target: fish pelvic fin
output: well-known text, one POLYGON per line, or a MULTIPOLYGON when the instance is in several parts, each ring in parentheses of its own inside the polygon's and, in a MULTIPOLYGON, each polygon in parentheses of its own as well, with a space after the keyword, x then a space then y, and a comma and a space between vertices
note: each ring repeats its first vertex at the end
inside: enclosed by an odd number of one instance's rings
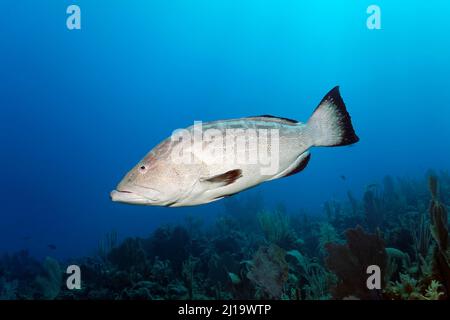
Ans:
POLYGON ((348 113, 344 102, 340 94, 338 85, 327 93, 313 113, 307 123, 307 128, 311 135, 314 146, 343 146, 353 144, 359 141, 359 139, 354 130, 349 113, 348 113))

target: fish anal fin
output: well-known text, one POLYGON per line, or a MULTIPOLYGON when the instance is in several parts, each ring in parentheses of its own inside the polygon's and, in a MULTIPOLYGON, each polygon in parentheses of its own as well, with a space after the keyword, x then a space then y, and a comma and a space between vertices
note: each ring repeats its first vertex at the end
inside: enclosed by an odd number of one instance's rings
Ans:
POLYGON ((216 184, 219 186, 225 186, 235 182, 235 181, 241 177, 242 177, 242 170, 240 169, 234 169, 221 174, 206 178, 203 178, 199 179, 203 182, 206 182, 216 184))
POLYGON ((294 169, 282 177, 287 177, 298 173, 305 169, 310 160, 311 156, 311 155, 309 152, 298 164, 294 169))

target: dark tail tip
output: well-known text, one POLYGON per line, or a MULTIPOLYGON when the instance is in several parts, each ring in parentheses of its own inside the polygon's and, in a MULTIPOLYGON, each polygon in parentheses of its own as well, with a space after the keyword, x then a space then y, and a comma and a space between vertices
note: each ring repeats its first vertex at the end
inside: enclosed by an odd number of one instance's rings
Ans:
POLYGON ((343 129, 343 134, 341 143, 336 146, 343 146, 353 144, 359 141, 359 137, 357 136, 353 127, 350 114, 348 112, 345 104, 340 93, 340 86, 335 86, 325 97, 324 99, 327 99, 336 107, 337 111, 341 118, 341 129, 343 129))
POLYGON ((325 146, 343 146, 353 144, 359 141, 359 138, 356 134, 352 124, 351 117, 348 112, 340 93, 339 86, 336 86, 325 95, 318 106, 315 110, 311 118, 310 123, 319 122, 322 124, 318 127, 323 129, 321 133, 324 139, 320 139, 318 145, 325 146))

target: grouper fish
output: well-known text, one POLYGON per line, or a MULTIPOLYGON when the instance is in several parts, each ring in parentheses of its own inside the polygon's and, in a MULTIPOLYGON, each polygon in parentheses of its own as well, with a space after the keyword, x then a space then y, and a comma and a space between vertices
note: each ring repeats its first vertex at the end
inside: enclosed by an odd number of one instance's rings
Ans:
POLYGON ((305 169, 311 157, 310 148, 315 147, 345 146, 356 143, 359 139, 354 130, 351 119, 339 91, 339 87, 334 87, 321 101, 305 124, 291 119, 266 115, 201 123, 174 132, 171 137, 164 140, 153 149, 129 171, 115 189, 110 194, 112 201, 132 204, 177 207, 205 204, 235 194, 264 182, 293 175, 305 169))

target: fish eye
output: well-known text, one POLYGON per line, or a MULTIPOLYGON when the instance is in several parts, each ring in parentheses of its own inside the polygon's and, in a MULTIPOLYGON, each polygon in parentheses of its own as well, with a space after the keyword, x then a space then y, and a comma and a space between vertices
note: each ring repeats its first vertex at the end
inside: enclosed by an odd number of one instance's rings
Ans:
POLYGON ((139 167, 139 169, 141 173, 145 173, 147 169, 148 168, 144 165, 143 165, 139 167))

